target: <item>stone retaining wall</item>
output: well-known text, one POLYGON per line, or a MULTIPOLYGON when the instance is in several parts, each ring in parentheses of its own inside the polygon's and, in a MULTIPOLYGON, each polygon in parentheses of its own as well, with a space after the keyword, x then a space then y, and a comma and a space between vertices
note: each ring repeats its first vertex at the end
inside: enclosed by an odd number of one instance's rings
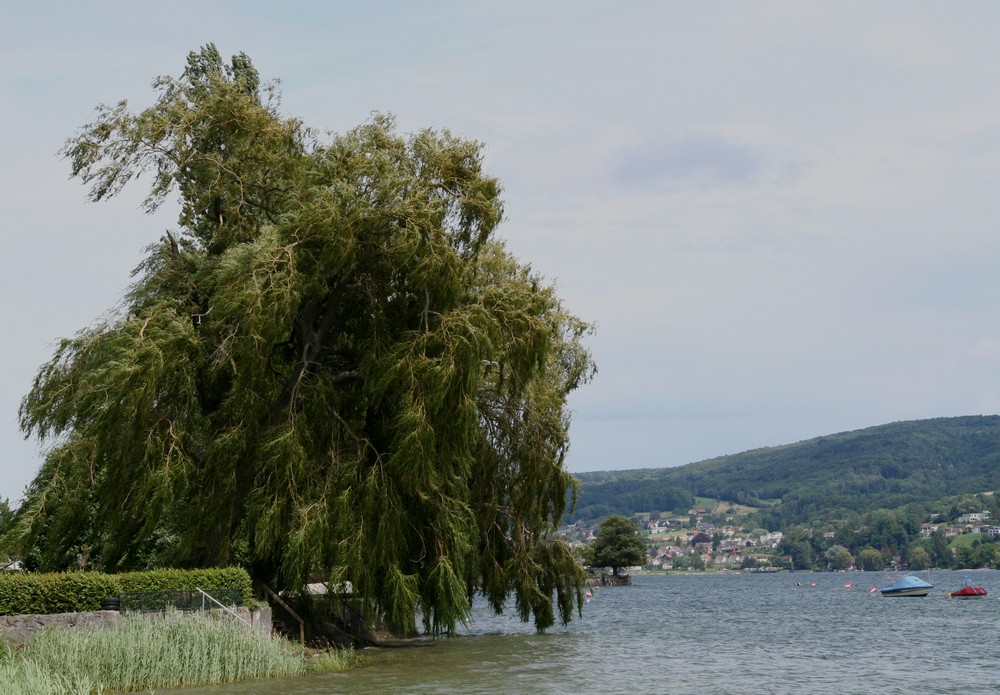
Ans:
MULTIPOLYGON (((122 620, 122 614, 117 611, 95 611, 89 612, 50 614, 29 614, 9 616, 0 616, 0 638, 9 641, 21 641, 41 630, 50 627, 75 628, 95 624, 112 625, 122 620)), ((265 606, 252 611, 244 606, 231 609, 246 622, 250 622, 253 628, 267 633, 271 633, 272 625, 271 606, 265 606)), ((224 613, 220 608, 209 612, 214 615, 224 613)), ((142 615, 158 616, 162 613, 147 613, 142 615)))
POLYGON ((121 614, 116 611, 97 611, 92 612, 49 614, 26 614, 10 616, 0 616, 0 636, 9 641, 20 641, 43 629, 50 627, 63 627, 74 628, 94 624, 114 624, 121 620, 121 614))

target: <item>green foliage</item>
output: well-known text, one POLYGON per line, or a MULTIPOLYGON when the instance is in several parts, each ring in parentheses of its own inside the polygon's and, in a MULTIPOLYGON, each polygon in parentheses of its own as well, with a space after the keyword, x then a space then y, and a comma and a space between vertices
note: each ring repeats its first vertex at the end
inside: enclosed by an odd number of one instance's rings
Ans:
POLYGON ((948 554, 952 556, 954 560, 952 566, 956 568, 966 569, 981 568, 995 568, 1000 562, 1000 548, 995 541, 985 534, 967 533, 952 538, 948 544, 948 554))
POLYGON ((646 564, 646 542, 639 535, 639 529, 632 521, 622 515, 611 515, 600 522, 597 538, 592 545, 594 567, 613 567, 613 573, 618 575, 620 568, 646 564))
POLYGON ((977 549, 976 563, 976 567, 996 568, 1000 562, 1000 547, 994 542, 980 544, 977 549))
POLYGON ((241 568, 194 570, 159 570, 118 574, 106 574, 94 572, 74 572, 41 574, 25 573, 0 573, 0 615, 37 614, 61 613, 100 610, 102 600, 128 592, 207 590, 216 589, 233 589, 242 593, 244 606, 253 604, 250 576, 241 568))
POLYGON ((179 230, 152 247, 119 311, 60 344, 21 404, 21 427, 51 447, 18 515, 14 541, 44 569, 64 569, 82 555, 102 569, 246 564, 255 578, 294 589, 315 578, 352 582, 370 615, 382 614, 396 630, 411 633, 418 610, 433 635, 450 631, 469 614, 471 594, 481 590, 498 612, 513 592, 521 614, 543 629, 553 623, 553 596, 562 622, 582 605, 582 574, 554 530, 572 494, 573 480, 562 464, 569 443, 567 395, 592 377, 594 366, 582 342, 591 327, 565 310, 554 290, 492 238, 503 214, 498 181, 482 172, 481 144, 431 129, 402 137, 390 116, 380 116, 323 144, 297 120, 281 117, 275 87, 262 87, 248 58, 241 54, 227 66, 212 45, 190 55, 182 78, 161 78, 156 104, 136 114, 124 103, 99 109, 96 117, 63 150, 95 201, 116 195, 128 180, 151 175, 150 210, 174 192, 180 197, 179 230))
POLYGON ((924 570, 928 569, 933 565, 929 554, 924 548, 919 546, 912 549, 908 555, 908 564, 911 569, 916 570, 924 570))
POLYGON ((14 513, 10 506, 9 499, 0 500, 0 536, 6 533, 13 525, 14 513))
POLYGON ((5 543, 4 539, 9 538, 7 534, 14 528, 15 518, 15 511, 11 509, 8 498, 0 501, 0 568, 8 564, 10 552, 9 541, 5 543))
POLYGON ((931 536, 932 550, 932 555, 935 566, 947 569, 955 566, 955 560, 947 539, 944 529, 939 527, 931 536))
POLYGON ((810 543, 803 539, 796 539, 787 537, 782 540, 781 549, 782 553, 791 558, 792 567, 795 569, 809 569, 813 567, 814 563, 814 551, 810 543))
POLYGON ((979 560, 977 548, 967 545, 961 545, 956 548, 956 561, 959 568, 967 569, 979 567, 979 560))
POLYGON ((594 557, 593 546, 589 544, 574 546, 573 550, 574 555, 583 566, 587 567, 596 566, 594 562, 594 557))
POLYGON ((330 649, 312 654, 306 664, 308 673, 326 673, 346 670, 373 662, 374 659, 362 656, 351 647, 330 649))
POLYGON ((884 559, 882 555, 878 550, 871 547, 867 547, 861 549, 857 554, 857 563, 859 568, 865 571, 877 571, 883 569, 884 565, 884 559))
POLYGON ((825 552, 824 557, 831 569, 838 570, 844 570, 851 566, 853 558, 849 550, 843 546, 839 545, 833 545, 825 552))

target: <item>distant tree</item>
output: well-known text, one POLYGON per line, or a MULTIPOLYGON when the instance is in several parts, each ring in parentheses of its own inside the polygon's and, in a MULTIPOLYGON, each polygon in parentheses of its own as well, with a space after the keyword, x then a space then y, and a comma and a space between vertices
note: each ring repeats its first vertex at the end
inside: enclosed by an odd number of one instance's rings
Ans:
POLYGON ((957 548, 956 553, 956 559, 958 567, 965 569, 971 569, 980 567, 980 558, 977 549, 969 545, 962 545, 957 548))
POLYGON ((14 510, 11 509, 9 499, 3 499, 0 503, 0 565, 3 564, 10 550, 2 540, 8 532, 13 526, 15 515, 14 510))
POLYGON ((573 553, 580 561, 583 566, 588 567, 594 565, 594 553, 592 545, 575 545, 573 548, 573 553))
POLYGON ((856 558, 858 566, 865 571, 876 571, 881 570, 884 566, 884 560, 881 552, 869 546, 862 549, 858 552, 856 558))
POLYGON ((623 515, 613 515, 604 519, 600 524, 596 540, 593 544, 594 560, 594 566, 601 567, 611 567, 614 575, 618 575, 623 567, 634 566, 644 564, 646 557, 646 543, 639 535, 639 530, 633 522, 623 515))
POLYGON ((977 558, 979 567, 984 567, 995 568, 1000 562, 1000 548, 994 543, 982 543, 977 549, 977 558))
POLYGON ((946 569, 954 566, 954 556, 951 551, 945 531, 942 527, 938 527, 931 536, 932 552, 932 556, 935 566, 946 569))
POLYGON ((814 558, 813 550, 810 544, 804 540, 797 540, 789 538, 783 540, 779 547, 782 553, 791 558, 792 567, 796 569, 808 569, 813 566, 814 558))
POLYGON ((841 545, 850 550, 857 549, 858 546, 856 528, 857 528, 857 523, 856 519, 852 519, 849 523, 838 524, 834 533, 834 543, 841 545))
POLYGON ((932 566, 931 558, 927 551, 922 547, 919 546, 914 548, 909 552, 908 563, 911 569, 918 570, 923 570, 928 569, 932 566))
POLYGON ((7 530, 11 528, 14 518, 14 510, 11 509, 9 499, 3 499, 0 503, 0 536, 6 533, 7 530))
POLYGON ((878 509, 864 516, 862 523, 864 530, 859 533, 858 539, 862 544, 881 549, 891 555, 895 555, 905 548, 911 539, 911 535, 906 528, 905 516, 896 512, 883 509, 878 509))
POLYGON ((844 547, 840 545, 833 545, 824 553, 824 557, 831 569, 838 570, 846 569, 853 563, 853 558, 850 552, 844 547))

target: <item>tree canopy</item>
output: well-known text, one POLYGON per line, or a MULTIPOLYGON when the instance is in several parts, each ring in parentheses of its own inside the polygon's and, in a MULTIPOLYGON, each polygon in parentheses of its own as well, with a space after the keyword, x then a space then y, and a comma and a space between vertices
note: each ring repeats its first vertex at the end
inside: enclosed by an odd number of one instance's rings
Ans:
POLYGON ((845 570, 849 568, 853 562, 853 558, 848 549, 841 545, 834 544, 824 552, 824 558, 831 569, 838 570, 845 570))
POLYGON ((124 102, 98 108, 96 119, 67 142, 63 152, 95 202, 113 196, 137 176, 152 177, 147 211, 176 193, 181 207, 178 226, 150 248, 120 306, 95 324, 58 343, 54 357, 40 369, 19 411, 22 430, 46 443, 47 455, 18 513, 15 541, 47 570, 67 567, 82 552, 108 571, 149 565, 210 566, 244 563, 258 579, 294 587, 317 578, 351 582, 368 607, 401 631, 415 630, 415 612, 422 612, 425 630, 440 635, 467 617, 472 594, 482 592, 498 612, 513 593, 519 615, 542 629, 570 615, 582 605, 582 572, 566 544, 552 535, 574 486, 562 463, 569 444, 567 395, 592 377, 594 365, 582 341, 592 328, 566 310, 554 289, 494 237, 503 216, 499 181, 483 173, 481 144, 435 129, 400 136, 392 116, 377 115, 348 133, 321 140, 298 120, 281 115, 276 85, 263 85, 246 54, 225 63, 212 44, 190 54, 182 77, 157 79, 157 102, 136 114, 124 102))
POLYGON ((638 535, 639 530, 631 520, 621 515, 611 515, 601 521, 596 539, 593 544, 593 565, 600 567, 611 567, 615 575, 619 574, 620 568, 644 564, 646 557, 646 542, 638 535))

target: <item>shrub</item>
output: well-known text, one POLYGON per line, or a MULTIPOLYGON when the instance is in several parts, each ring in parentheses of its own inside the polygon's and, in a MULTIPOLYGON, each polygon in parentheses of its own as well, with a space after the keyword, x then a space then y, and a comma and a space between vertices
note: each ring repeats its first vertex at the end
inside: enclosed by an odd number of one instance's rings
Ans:
POLYGON ((102 599, 129 592, 182 591, 221 589, 234 589, 238 591, 244 605, 253 605, 251 579, 243 568, 183 570, 168 569, 118 574, 107 574, 92 572, 78 572, 35 574, 0 574, 0 615, 41 614, 92 611, 100 610, 102 599))

